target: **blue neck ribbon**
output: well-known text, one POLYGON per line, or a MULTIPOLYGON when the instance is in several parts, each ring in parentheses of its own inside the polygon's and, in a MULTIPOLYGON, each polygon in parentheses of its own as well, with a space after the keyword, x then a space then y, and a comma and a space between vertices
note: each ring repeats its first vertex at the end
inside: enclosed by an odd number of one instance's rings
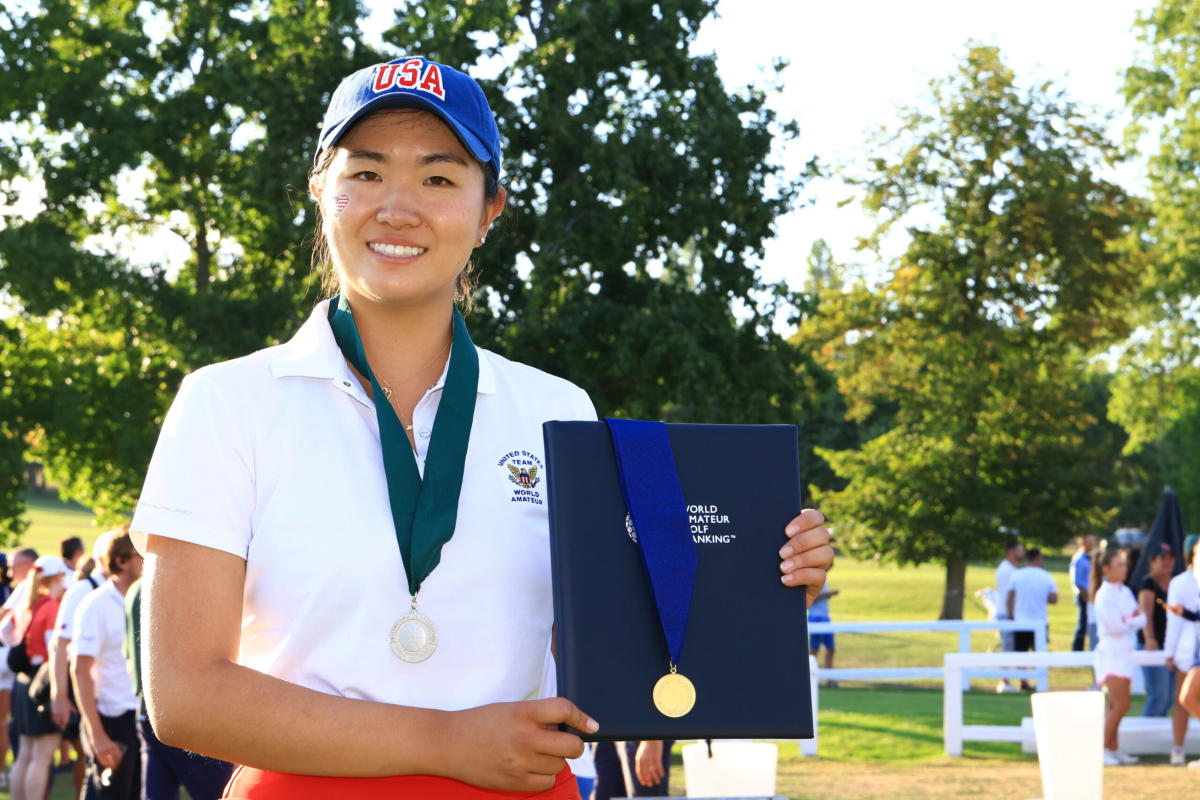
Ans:
POLYGON ((606 418, 614 447, 623 496, 636 530, 638 544, 649 579, 673 667, 679 664, 687 627, 698 561, 695 543, 691 534, 687 509, 665 423, 606 418))

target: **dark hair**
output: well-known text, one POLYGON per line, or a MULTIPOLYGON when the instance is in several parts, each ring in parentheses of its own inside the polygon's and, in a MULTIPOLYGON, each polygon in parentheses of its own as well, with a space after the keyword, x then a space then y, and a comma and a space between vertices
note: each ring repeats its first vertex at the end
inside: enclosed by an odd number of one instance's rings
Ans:
POLYGON ((31 547, 27 547, 16 551, 14 554, 14 559, 19 556, 24 557, 34 562, 40 556, 37 550, 31 547))
POLYGON ((84 543, 80 537, 74 536, 65 539, 60 542, 60 553, 64 561, 69 561, 77 555, 84 551, 84 543))
POLYGON ((110 576, 119 575, 122 571, 121 563, 127 561, 137 553, 128 532, 128 525, 125 525, 119 535, 113 537, 106 551, 104 558, 110 576))
POLYGON ((1019 539, 1014 538, 1007 541, 1005 547, 1005 553, 1006 555, 1022 545, 1019 539))
POLYGON ((1093 556, 1089 585, 1091 598, 1094 603, 1096 593, 1103 580, 1103 569, 1108 566, 1119 556, 1125 554, 1121 548, 1108 548, 1102 544, 1099 556, 1093 556))
MULTIPOLYGON (((315 205, 316 223, 314 229, 311 262, 312 269, 320 275, 322 296, 330 297, 339 291, 339 280, 333 267, 327 240, 323 228, 324 219, 320 205, 319 201, 315 205)), ((459 304, 464 314, 469 314, 474 306, 473 296, 477 285, 474 274, 474 264, 469 259, 456 278, 455 302, 459 304)), ((328 148, 319 154, 308 176, 311 182, 323 187, 326 173, 337 151, 337 145, 328 148)), ((484 199, 490 203, 499 196, 501 186, 497 174, 491 164, 478 162, 484 175, 484 199)), ((342 137, 349 133, 353 126, 343 133, 342 137)), ((361 123, 361 118, 354 125, 361 123)))
POLYGON ((1042 557, 1042 552, 1037 548, 1033 548, 1026 551, 1026 560, 1031 563, 1040 560, 1042 557))

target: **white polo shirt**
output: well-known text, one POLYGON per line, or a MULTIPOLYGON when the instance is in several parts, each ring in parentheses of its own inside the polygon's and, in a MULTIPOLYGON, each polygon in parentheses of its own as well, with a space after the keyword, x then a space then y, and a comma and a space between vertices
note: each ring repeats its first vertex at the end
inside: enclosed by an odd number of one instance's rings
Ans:
POLYGON ((72 657, 89 656, 95 658, 91 673, 94 682, 99 713, 108 717, 116 717, 139 706, 122 651, 126 628, 124 598, 111 580, 106 580, 100 587, 87 594, 80 603, 74 619, 74 636, 67 650, 72 657))
POLYGON ((74 582, 65 592, 60 603, 52 640, 63 639, 69 641, 74 638, 74 626, 76 613, 84 598, 88 596, 94 589, 103 585, 106 579, 100 569, 95 569, 89 578, 74 582), (92 585, 91 580, 96 580, 96 587, 92 585))
POLYGON ((1043 567, 1027 566, 1016 571, 1009 584, 1009 589, 1014 592, 1014 619, 1024 621, 1046 621, 1048 617, 1048 602, 1049 596, 1057 593, 1057 585, 1053 577, 1043 567))
MULTIPOLYGON (((374 406, 346 363, 329 328, 325 300, 290 342, 231 361, 206 367, 186 378, 165 420, 132 525, 135 544, 143 553, 147 532, 225 551, 247 560, 239 663, 325 693, 397 704, 451 710, 555 694, 551 649, 552 604, 542 425, 547 420, 596 419, 587 393, 566 381, 479 348, 478 391, 454 536, 443 548, 440 562, 419 590, 419 610, 437 626, 437 649, 428 660, 411 665, 395 657, 389 643, 390 628, 411 608, 405 571, 394 534, 374 406)), ((422 468, 441 391, 441 380, 418 403, 413 417, 418 464, 422 468)))

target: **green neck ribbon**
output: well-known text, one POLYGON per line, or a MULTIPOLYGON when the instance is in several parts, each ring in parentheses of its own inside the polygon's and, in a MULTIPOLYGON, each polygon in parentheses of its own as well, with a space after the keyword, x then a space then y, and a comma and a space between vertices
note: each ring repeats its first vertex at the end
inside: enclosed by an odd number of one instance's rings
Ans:
POLYGON ((407 575, 410 594, 415 598, 423 581, 439 563, 442 548, 453 536, 476 400, 479 370, 478 355, 458 308, 453 311, 453 336, 449 366, 435 420, 422 479, 406 432, 369 365, 348 302, 344 296, 339 295, 330 300, 329 321, 340 350, 349 363, 370 381, 379 428, 384 466, 395 533, 407 575))

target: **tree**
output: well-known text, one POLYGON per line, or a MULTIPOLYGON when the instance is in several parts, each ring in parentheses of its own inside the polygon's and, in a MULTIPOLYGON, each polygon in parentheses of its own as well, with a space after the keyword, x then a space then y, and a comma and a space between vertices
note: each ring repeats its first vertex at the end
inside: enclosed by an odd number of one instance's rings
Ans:
POLYGON ((1185 521, 1200 519, 1200 455, 1197 447, 1200 419, 1200 340, 1195 333, 1200 299, 1200 234, 1195 222, 1200 216, 1200 100, 1193 89, 1200 80, 1200 4, 1192 0, 1164 0, 1139 15, 1138 27, 1145 50, 1126 73, 1124 91, 1133 120, 1129 135, 1134 142, 1153 131, 1158 148, 1147 160, 1150 216, 1140 230, 1139 245, 1149 256, 1150 269, 1146 271, 1134 320, 1139 326, 1138 336, 1127 342, 1112 390, 1111 413, 1130 433, 1127 449, 1153 464, 1159 482, 1152 493, 1156 501, 1165 483, 1175 486, 1185 521))
MULTIPOLYGON (((688 46, 716 0, 671 0, 649 6, 629 0, 429 2, 403 4, 381 53, 364 44, 356 2, 284 3, 44 0, 37 8, 0 13, 0 110, 10 122, 0 148, 0 184, 9 198, 44 180, 45 207, 29 221, 7 215, 0 236, 1 286, 19 312, 5 322, 4 363, 24 379, 19 391, 5 387, 0 404, 14 411, 0 431, 0 461, 23 449, 47 462, 70 496, 114 514, 130 510, 162 416, 182 374, 205 363, 239 355, 289 336, 316 295, 305 239, 313 222, 305 190, 314 137, 335 76, 384 58, 415 52, 496 77, 484 83, 503 132, 511 212, 482 256, 478 310, 469 321, 478 342, 581 383, 604 412, 657 419, 791 421, 804 401, 802 356, 770 330, 772 316, 793 300, 784 288, 764 284, 752 264, 779 213, 790 206, 801 176, 784 176, 768 157, 773 137, 791 134, 764 105, 764 90, 726 91, 711 56, 691 55, 688 46), (164 229, 186 241, 189 257, 176 273, 157 250, 164 229)), ((20 491, 0 489, 0 516, 15 533, 20 491)))
POLYGON ((873 288, 864 283, 820 293, 821 312, 801 332, 837 376, 852 419, 862 420, 884 402, 895 404, 893 427, 854 450, 818 451, 849 484, 819 497, 841 540, 855 551, 902 563, 942 562, 947 566, 942 618, 961 618, 966 564, 972 559, 995 556, 1002 550, 1002 529, 1019 529, 1023 536, 1052 544, 1105 519, 1084 433, 1096 420, 1086 413, 1086 352, 1125 335, 1118 304, 1135 282, 1137 258, 1115 248, 1137 219, 1138 204, 1119 187, 1096 176, 1095 169, 1119 157, 1098 126, 1048 84, 1023 90, 994 47, 971 46, 956 73, 932 84, 932 111, 906 110, 898 127, 880 137, 866 171, 851 179, 864 192, 864 205, 880 222, 866 245, 876 249, 897 226, 907 223, 908 245, 873 288))

